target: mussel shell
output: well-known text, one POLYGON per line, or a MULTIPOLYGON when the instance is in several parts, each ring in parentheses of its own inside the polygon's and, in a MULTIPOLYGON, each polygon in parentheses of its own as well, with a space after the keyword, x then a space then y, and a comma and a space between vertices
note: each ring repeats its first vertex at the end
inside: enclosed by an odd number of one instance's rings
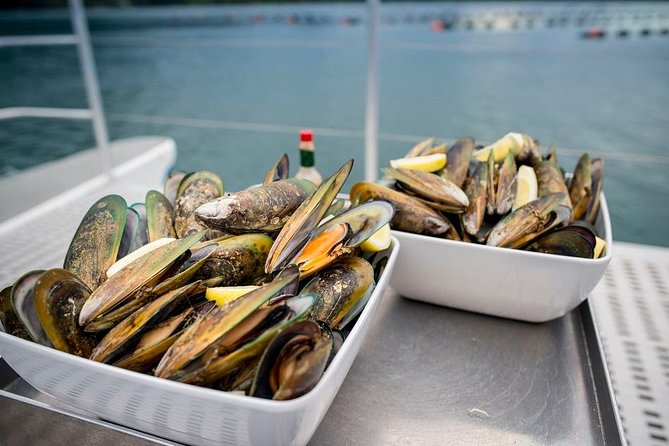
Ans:
POLYGON ((35 307, 34 294, 34 287, 39 278, 44 272, 43 270, 36 270, 27 273, 20 277, 14 284, 12 288, 10 297, 12 306, 18 318, 26 329, 31 339, 40 344, 52 347, 53 346, 42 326, 39 316, 35 307))
POLYGON ((321 221, 342 187, 349 175, 353 165, 353 160, 349 160, 341 168, 320 184, 317 188, 299 207, 286 222, 276 239, 269 253, 265 267, 266 273, 272 273, 284 267, 290 259, 294 257, 306 243, 313 231, 321 221))
POLYGON ((9 334, 28 340, 32 340, 30 334, 15 312, 11 298, 12 286, 9 286, 0 291, 0 330, 4 331, 9 334))
POLYGON ((180 313, 170 317, 156 325, 143 334, 134 350, 114 362, 114 366, 134 371, 143 372, 151 369, 160 359, 167 350, 176 340, 182 333, 182 329, 180 328, 193 312, 193 308, 187 308, 180 313), (152 340, 144 342, 145 338, 152 338, 152 340))
POLYGON ((290 178, 283 180, 275 181, 265 185, 254 187, 208 202, 197 208, 195 215, 198 221, 208 228, 216 229, 231 233, 238 234, 257 232, 272 232, 280 230, 302 203, 313 193, 316 188, 314 184, 307 180, 299 178, 290 178))
POLYGON ((92 290, 96 289, 104 279, 106 270, 116 261, 126 221, 127 207, 126 201, 118 195, 108 195, 97 201, 87 212, 81 222, 71 242, 65 257, 63 268, 73 273, 92 290))
POLYGON ((177 236, 181 238, 194 232, 204 229, 196 220, 195 214, 195 210, 202 205, 223 196, 224 190, 223 182, 216 174, 205 171, 198 171, 185 176, 181 182, 177 191, 176 200, 174 208, 174 226, 177 236))
POLYGON ((497 200, 496 195, 496 179, 495 158, 492 152, 488 155, 487 166, 487 177, 486 202, 486 213, 489 215, 494 215, 496 211, 496 204, 497 200))
POLYGON ((176 233, 174 227, 173 220, 174 210, 172 205, 166 197, 158 191, 151 190, 147 192, 145 199, 148 240, 150 242, 163 238, 176 238, 176 233))
POLYGON ((473 174, 465 180, 465 192, 469 201, 468 207, 462 218, 464 228, 468 234, 473 235, 478 233, 483 222, 485 215, 487 202, 488 182, 488 162, 479 162, 473 174))
POLYGON ((512 212, 500 220, 493 228, 487 239, 486 245, 513 248, 519 248, 558 225, 568 223, 570 212, 569 208, 560 204, 564 199, 565 193, 552 193, 544 196, 528 203, 512 212))
POLYGON ((147 218, 147 211, 145 203, 137 202, 139 203, 134 203, 129 207, 138 213, 139 218, 137 236, 133 241, 134 243, 132 247, 133 251, 149 243, 148 233, 147 218))
POLYGON ((164 185, 163 194, 168 200, 173 207, 176 202, 176 197, 178 188, 181 182, 186 175, 186 172, 179 171, 175 171, 170 173, 164 185))
POLYGON ((508 152, 499 170, 497 189, 496 212, 499 215, 505 215, 510 211, 511 211, 517 190, 517 167, 513 156, 511 152, 508 152))
POLYGON ((414 146, 406 153, 405 158, 421 156, 427 151, 431 149, 434 143, 435 139, 436 138, 432 137, 420 141, 414 146))
POLYGON ((311 311, 311 318, 325 322, 332 328, 343 326, 357 315, 362 309, 366 300, 370 295, 374 278, 374 271, 370 263, 359 257, 349 257, 341 260, 322 272, 314 278, 303 288, 302 293, 312 293, 318 297, 311 311), (362 305, 357 304, 362 300, 362 305))
POLYGON ((263 184, 266 185, 276 181, 287 179, 289 176, 289 160, 287 154, 283 153, 268 171, 263 181, 263 184))
POLYGON ((139 258, 120 270, 95 290, 82 307, 79 317, 79 323, 85 326, 97 319, 103 318, 105 314, 123 305, 132 295, 158 277, 185 253, 194 244, 202 238, 203 233, 194 233, 185 238, 176 240, 158 248, 139 258))
POLYGON ((346 246, 353 247, 358 246, 370 237, 386 224, 390 222, 395 213, 395 207, 390 201, 382 200, 373 200, 351 208, 319 226, 314 232, 313 237, 315 237, 329 228, 338 224, 346 223, 351 230, 351 237, 346 241, 346 246))
MULTIPOLYGON (((159 296, 183 286, 193 280, 201 280, 194 277, 218 248, 218 244, 214 243, 194 252, 193 254, 186 256, 187 258, 180 266, 174 275, 168 274, 168 277, 152 287, 149 292, 154 295, 159 296)), ((176 264, 182 263, 179 260, 176 264)))
POLYGON ((86 299, 90 296, 91 292, 87 286, 69 271, 62 269, 51 269, 40 275, 34 286, 34 304, 42 327, 54 348, 82 357, 88 357, 97 343, 97 339, 83 330, 78 323, 78 316, 81 308, 86 299))
POLYGON ((218 242, 215 250, 197 272, 194 278, 204 280, 215 277, 222 277, 221 286, 231 286, 248 284, 264 274, 264 266, 269 252, 274 241, 267 234, 245 234, 229 238, 218 242))
POLYGON ((157 367, 155 374, 159 377, 168 378, 174 375, 200 356, 210 347, 232 330, 259 307, 284 289, 288 284, 292 283, 299 274, 297 267, 292 265, 281 278, 242 296, 221 307, 216 307, 188 328, 184 333, 170 348, 163 357, 157 367))
POLYGON ((593 259, 594 255, 594 240, 590 240, 584 236, 582 232, 568 227, 564 227, 548 234, 542 236, 528 245, 525 249, 529 251, 539 252, 567 256, 593 259))
POLYGON ((348 256, 354 252, 355 248, 347 245, 348 240, 352 237, 352 232, 350 226, 344 222, 328 227, 317 235, 310 238, 300 253, 290 261, 298 266, 300 271, 300 278, 304 279, 316 273, 342 257, 348 256))
POLYGON ((261 307, 241 323, 234 330, 239 333, 230 332, 229 336, 237 339, 238 346, 233 347, 230 352, 218 345, 213 345, 202 355, 177 374, 173 375, 171 379, 199 385, 207 385, 222 379, 231 372, 245 363, 256 361, 279 330, 297 320, 304 318, 315 300, 315 296, 305 295, 291 297, 281 302, 261 307))
POLYGON ((125 225, 118 252, 117 259, 120 259, 139 248, 141 244, 139 232, 140 228, 140 217, 137 211, 132 208, 128 208, 127 212, 125 225))
POLYGON ((447 212, 464 212, 469 203, 466 194, 455 184, 449 180, 432 173, 415 171, 408 169, 384 168, 384 173, 398 181, 416 194, 427 200, 438 204, 444 207, 447 212))
POLYGON ((362 203, 367 201, 380 199, 389 201, 395 206, 395 213, 390 224, 393 229, 420 234, 431 235, 440 235, 446 232, 450 227, 450 223, 438 212, 414 198, 381 185, 369 182, 360 182, 353 185, 350 191, 351 200, 362 203))
POLYGON ((573 220, 580 220, 585 215, 590 198, 592 189, 591 166, 591 160, 588 153, 584 153, 579 159, 573 172, 573 175, 569 184, 569 189, 570 199, 574 207, 573 212, 573 220))
POLYGON ((131 345, 138 340, 142 334, 163 320, 183 301, 199 290, 199 282, 195 282, 161 296, 139 309, 111 329, 98 344, 90 355, 90 359, 101 362, 109 363, 113 361, 131 345))
POLYGON ((590 223, 594 224, 599 213, 601 194, 603 190, 603 182, 604 160, 600 158, 592 159, 591 168, 592 190, 590 199, 588 203, 584 219, 590 223))
POLYGON ((331 332, 323 331, 317 322, 309 320, 295 322, 281 330, 267 347, 260 361, 254 383, 250 394, 256 397, 279 400, 284 400, 296 398, 308 392, 318 383, 331 357, 331 352, 333 348, 333 339, 331 332))
POLYGON ((561 204, 568 207, 570 210, 573 207, 570 199, 568 190, 562 173, 558 165, 554 161, 545 160, 534 166, 534 169, 537 177, 538 189, 538 198, 554 193, 563 193, 565 196, 561 204))
POLYGON ((469 165, 474 149, 474 139, 470 137, 465 137, 455 142, 447 152, 447 159, 448 161, 446 167, 441 173, 442 177, 447 178, 460 188, 462 188, 467 175, 469 165))

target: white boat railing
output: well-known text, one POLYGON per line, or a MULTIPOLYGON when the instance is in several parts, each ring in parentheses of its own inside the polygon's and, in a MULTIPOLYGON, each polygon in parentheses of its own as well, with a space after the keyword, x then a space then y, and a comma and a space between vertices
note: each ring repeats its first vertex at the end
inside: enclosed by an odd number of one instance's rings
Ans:
POLYGON ((5 36, 0 36, 0 47, 47 45, 76 45, 82 72, 89 109, 35 107, 16 107, 0 108, 0 120, 31 117, 44 118, 91 120, 102 171, 108 177, 112 175, 112 159, 99 86, 84 9, 81 0, 68 0, 69 12, 74 34, 68 35, 5 36))
POLYGON ((367 0, 368 8, 368 31, 367 75, 366 115, 365 116, 365 179, 372 182, 377 179, 378 163, 378 55, 379 0, 367 0))

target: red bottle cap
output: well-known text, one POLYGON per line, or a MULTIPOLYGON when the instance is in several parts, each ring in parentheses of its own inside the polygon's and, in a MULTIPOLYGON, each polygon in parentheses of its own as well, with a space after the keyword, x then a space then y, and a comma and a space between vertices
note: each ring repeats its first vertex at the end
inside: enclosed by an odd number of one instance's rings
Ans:
POLYGON ((308 129, 304 129, 300 131, 300 142, 311 142, 313 139, 313 134, 312 130, 308 129))

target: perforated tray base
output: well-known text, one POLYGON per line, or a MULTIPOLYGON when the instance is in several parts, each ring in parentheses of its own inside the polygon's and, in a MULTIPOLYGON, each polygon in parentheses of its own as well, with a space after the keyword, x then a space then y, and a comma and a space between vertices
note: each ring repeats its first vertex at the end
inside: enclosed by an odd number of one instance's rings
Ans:
POLYGON ((600 335, 618 406, 626 439, 629 445, 669 445, 669 249, 615 242, 612 260, 603 279, 590 297, 600 335))

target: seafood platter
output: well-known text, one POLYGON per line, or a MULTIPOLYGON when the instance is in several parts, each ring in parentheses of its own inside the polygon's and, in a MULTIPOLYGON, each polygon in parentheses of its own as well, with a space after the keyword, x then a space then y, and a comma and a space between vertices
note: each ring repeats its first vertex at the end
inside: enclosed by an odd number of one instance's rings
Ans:
POLYGON ((369 327, 390 276, 400 245, 384 230, 395 213, 394 205, 383 199, 352 203, 337 197, 351 170, 352 159, 318 185, 290 175, 285 154, 270 168, 262 184, 234 193, 225 193, 222 179, 210 171, 171 174, 162 191, 148 190, 144 202, 130 205, 119 195, 102 196, 83 217, 66 253, 62 267, 27 272, 0 293, 0 354, 19 375, 38 390, 76 408, 112 422, 175 441, 196 444, 305 444, 311 437, 348 372, 369 327))
POLYGON ((489 146, 477 146, 472 137, 462 138, 450 146, 435 143, 433 138, 419 142, 401 159, 391 161, 391 166, 383 169, 385 176, 384 184, 361 182, 351 187, 350 196, 354 202, 382 199, 390 201, 397 211, 389 224, 402 246, 390 285, 401 295, 423 301, 498 316, 535 322, 541 322, 562 316, 585 300, 601 278, 611 258, 611 225, 603 189, 603 159, 584 154, 578 160, 572 174, 566 174, 558 161, 558 151, 553 145, 543 156, 537 141, 525 134, 509 133, 489 146))

